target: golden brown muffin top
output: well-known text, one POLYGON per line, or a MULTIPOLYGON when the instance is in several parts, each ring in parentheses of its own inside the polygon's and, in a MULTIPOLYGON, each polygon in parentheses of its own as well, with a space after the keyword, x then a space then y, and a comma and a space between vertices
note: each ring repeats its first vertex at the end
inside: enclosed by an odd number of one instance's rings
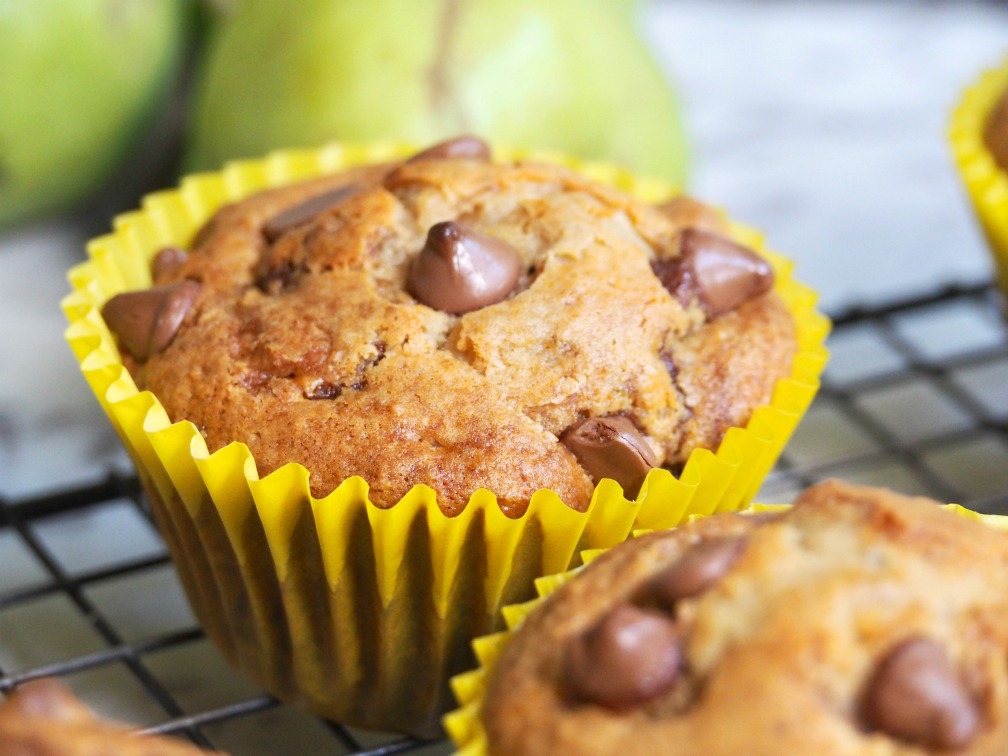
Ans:
POLYGON ((138 735, 125 726, 100 719, 59 681, 50 678, 37 680, 19 686, 0 707, 0 753, 16 756, 212 756, 212 752, 205 751, 180 740, 166 737, 138 735))
POLYGON ((793 321, 770 287, 773 275, 765 261, 730 241, 718 214, 685 198, 657 208, 554 165, 491 162, 482 149, 446 149, 443 145, 403 163, 368 167, 268 191, 223 208, 196 237, 191 250, 164 250, 154 259, 154 288, 115 297, 103 310, 140 388, 154 391, 173 420, 192 419, 214 450, 238 439, 249 445, 263 475, 293 460, 309 468, 314 495, 325 495, 353 474, 368 481, 373 502, 390 507, 419 482, 432 486, 445 513, 458 513, 477 488, 492 490, 506 514, 520 516, 535 490, 551 487, 571 507, 586 509, 597 478, 614 475, 632 497, 648 469, 658 464, 676 469, 695 447, 716 448, 728 427, 745 424, 754 408, 769 401, 776 380, 788 374, 796 346, 793 321))
POLYGON ((904 497, 888 491, 829 482, 810 488, 784 514, 717 515, 671 531, 649 534, 609 551, 552 595, 526 619, 505 649, 488 687, 482 715, 493 754, 761 754, 1008 754, 1008 535, 947 511, 928 499, 904 497))

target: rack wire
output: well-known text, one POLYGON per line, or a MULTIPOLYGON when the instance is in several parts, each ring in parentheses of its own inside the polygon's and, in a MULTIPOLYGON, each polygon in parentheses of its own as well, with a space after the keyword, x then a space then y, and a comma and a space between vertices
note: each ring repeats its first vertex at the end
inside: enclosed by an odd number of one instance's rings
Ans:
MULTIPOLYGON (((178 736, 204 747, 228 750, 237 755, 305 753, 388 755, 405 752, 444 753, 448 745, 425 743, 400 736, 358 732, 286 706, 231 675, 184 606, 165 548, 154 530, 136 479, 112 471, 103 482, 21 500, 0 498, 0 550, 4 555, 4 570, 0 572, 0 692, 37 677, 60 675, 102 713, 144 723, 146 731, 178 736), (48 633, 64 637, 69 625, 82 626, 87 642, 47 643, 48 633), (153 596, 158 612, 137 604, 136 595, 153 596), (117 523, 103 540, 95 535, 105 521, 117 523), (125 583, 135 587, 118 602, 111 600, 125 583), (124 547, 104 555, 105 545, 113 540, 124 547), (150 615, 162 624, 150 626, 150 615)), ((958 502, 982 512, 1008 514, 1008 328, 999 309, 1000 297, 989 284, 952 287, 915 299, 835 313, 830 360, 818 398, 759 495, 762 502, 789 501, 798 490, 825 477, 839 477, 958 502)))

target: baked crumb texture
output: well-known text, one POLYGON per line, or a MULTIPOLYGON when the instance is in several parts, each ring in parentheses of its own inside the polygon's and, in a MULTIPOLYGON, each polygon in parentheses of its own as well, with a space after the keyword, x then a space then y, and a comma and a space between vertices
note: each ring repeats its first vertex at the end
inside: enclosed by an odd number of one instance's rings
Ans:
POLYGON ((996 101, 984 125, 983 134, 984 142, 998 166, 1003 171, 1008 172, 1008 91, 1004 91, 996 101))

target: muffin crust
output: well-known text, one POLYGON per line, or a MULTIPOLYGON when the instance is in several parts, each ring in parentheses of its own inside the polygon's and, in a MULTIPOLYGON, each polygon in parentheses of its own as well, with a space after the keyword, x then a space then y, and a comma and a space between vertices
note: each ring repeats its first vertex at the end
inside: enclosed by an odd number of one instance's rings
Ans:
POLYGON ((144 361, 123 355, 139 387, 155 392, 173 420, 192 419, 213 451, 236 439, 248 445, 263 475, 293 460, 310 469, 313 494, 323 496, 354 474, 368 480, 372 502, 390 507, 419 482, 432 486, 445 513, 457 514, 477 488, 492 490, 506 514, 520 517, 536 489, 550 488, 575 509, 587 508, 595 482, 559 437, 579 419, 616 416, 629 417, 654 452, 658 464, 676 470, 696 447, 716 448, 728 427, 745 424, 754 408, 769 401, 775 382, 788 374, 795 349, 794 323, 775 293, 762 294, 712 318, 699 300, 683 303, 666 290, 652 268, 656 260, 678 257, 682 230, 720 224, 704 206, 683 201, 670 210, 648 205, 555 166, 440 157, 365 168, 265 192, 222 209, 198 234, 188 255, 154 267, 156 287, 194 280, 202 286, 169 344, 144 361), (522 261, 517 283, 503 300, 457 315, 425 305, 410 294, 410 269, 431 227, 449 220, 512 246, 522 261), (298 220, 298 205, 339 188, 335 203, 298 220))

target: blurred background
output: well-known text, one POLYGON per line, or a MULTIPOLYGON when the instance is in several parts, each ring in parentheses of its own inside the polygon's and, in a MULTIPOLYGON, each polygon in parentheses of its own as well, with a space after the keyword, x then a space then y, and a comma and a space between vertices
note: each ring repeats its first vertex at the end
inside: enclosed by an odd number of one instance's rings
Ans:
POLYGON ((798 278, 819 290, 823 307, 839 320, 823 391, 761 498, 784 501, 809 481, 836 474, 1002 512, 1008 492, 1008 336, 996 304, 985 246, 955 175, 945 135, 951 109, 967 83, 1008 56, 1008 3, 976 0, 648 0, 315 0, 294 5, 273 0, 0 0, 0 385, 0 626, 0 687, 54 668, 103 711, 149 726, 160 726, 238 753, 341 753, 376 741, 336 731, 301 713, 272 704, 229 674, 195 628, 162 549, 132 490, 128 463, 65 345, 60 307, 68 267, 83 259, 86 239, 109 230, 113 215, 136 207, 144 193, 174 185, 180 173, 283 147, 310 146, 330 138, 398 137, 424 143, 465 129, 504 144, 569 150, 683 183, 688 191, 766 233, 770 246, 796 261, 798 278), (40 642, 38 626, 63 627, 40 642), (216 710, 193 725, 186 716, 216 710), (228 707, 250 700, 240 717, 228 707))

